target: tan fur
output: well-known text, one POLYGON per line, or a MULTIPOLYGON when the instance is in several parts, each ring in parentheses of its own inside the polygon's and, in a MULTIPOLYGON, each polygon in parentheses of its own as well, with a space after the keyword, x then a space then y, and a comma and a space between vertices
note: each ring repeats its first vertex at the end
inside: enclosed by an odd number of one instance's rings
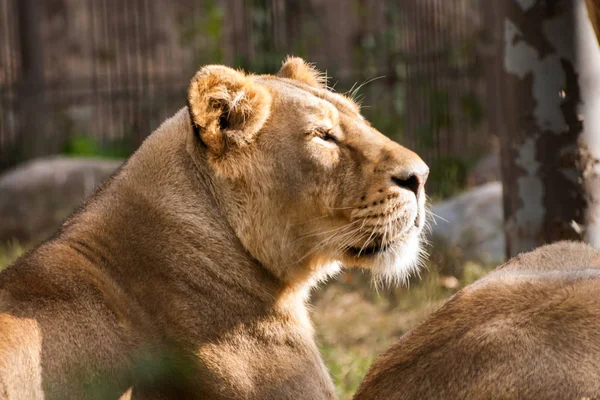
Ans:
POLYGON ((207 145, 213 154, 218 157, 222 155, 228 146, 242 147, 246 144, 252 142, 268 116, 269 112, 271 99, 268 91, 262 87, 254 84, 242 73, 223 66, 214 65, 202 68, 192 80, 188 93, 188 102, 191 112, 192 122, 200 129, 200 133, 203 143, 207 145), (222 121, 227 121, 228 125, 225 133, 218 124, 222 121), (224 114, 226 118, 220 118, 224 114))
POLYGON ((572 242, 562 242, 542 247, 532 252, 519 255, 484 278, 460 291, 423 323, 408 333, 375 361, 355 396, 356 400, 375 399, 571 399, 600 398, 600 252, 585 244, 572 242))
POLYGON ((281 69, 276 76, 287 78, 298 81, 310 86, 323 89, 326 87, 327 81, 326 76, 311 65, 308 64, 298 57, 287 57, 284 61, 281 69))
MULTIPOLYGON (((0 389, 12 399, 48 398, 129 398, 286 399, 333 399, 333 385, 319 354, 305 304, 310 288, 319 280, 337 271, 341 264, 361 265, 384 277, 403 276, 415 267, 419 250, 419 238, 423 224, 424 182, 428 169, 419 158, 370 127, 349 99, 296 79, 297 73, 285 77, 248 75, 222 66, 207 66, 193 78, 188 95, 189 106, 161 125, 109 181, 53 237, 0 274, 0 389)), ((303 69, 295 58, 282 71, 303 69)))

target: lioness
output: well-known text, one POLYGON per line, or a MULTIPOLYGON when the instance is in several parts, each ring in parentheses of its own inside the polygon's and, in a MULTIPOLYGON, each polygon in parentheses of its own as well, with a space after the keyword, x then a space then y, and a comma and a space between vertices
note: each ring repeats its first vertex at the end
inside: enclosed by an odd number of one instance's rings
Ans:
POLYGON ((115 398, 300 399, 334 399, 334 387, 316 347, 305 303, 311 286, 346 264, 371 268, 379 278, 401 277, 417 266, 424 215, 424 188, 429 169, 417 155, 390 140, 370 126, 352 100, 326 89, 318 72, 299 58, 288 58, 277 75, 249 75, 220 65, 206 66, 198 72, 189 85, 188 106, 160 126, 114 176, 106 183, 65 223, 56 235, 0 274, 0 396, 15 399, 64 398, 115 398))
POLYGON ((585 244, 572 242, 559 242, 515 257, 482 279, 460 291, 423 323, 408 333, 375 361, 355 396, 355 400, 391 399, 600 399, 600 252, 585 244))

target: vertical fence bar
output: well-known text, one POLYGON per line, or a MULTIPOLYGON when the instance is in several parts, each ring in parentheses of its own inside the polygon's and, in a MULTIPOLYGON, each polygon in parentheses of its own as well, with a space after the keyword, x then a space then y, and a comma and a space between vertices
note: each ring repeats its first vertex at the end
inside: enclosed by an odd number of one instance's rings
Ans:
POLYGON ((30 158, 44 155, 45 151, 44 140, 45 136, 45 106, 44 91, 45 87, 44 76, 44 66, 43 45, 41 33, 41 17, 43 4, 33 0, 17 0, 20 47, 21 71, 19 96, 20 108, 20 117, 22 129, 20 133, 24 148, 25 155, 30 158))

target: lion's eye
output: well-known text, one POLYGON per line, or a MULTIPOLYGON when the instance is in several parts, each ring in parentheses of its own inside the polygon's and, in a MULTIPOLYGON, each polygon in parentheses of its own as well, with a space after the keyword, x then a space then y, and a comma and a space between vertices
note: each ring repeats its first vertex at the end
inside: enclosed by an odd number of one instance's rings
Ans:
POLYGON ((338 143, 336 139, 332 135, 328 134, 329 135, 313 135, 311 140, 312 142, 324 147, 331 149, 337 148, 338 147, 338 143))
POLYGON ((334 149, 338 147, 340 143, 336 136, 332 134, 331 129, 321 128, 317 128, 308 133, 311 141, 319 145, 330 149, 334 149))
POLYGON ((317 136, 321 139, 325 141, 336 143, 338 143, 338 141, 336 137, 331 133, 331 131, 322 129, 324 130, 318 130, 317 132, 317 136))
POLYGON ((338 142, 337 138, 334 136, 329 132, 325 132, 321 137, 322 139, 326 141, 330 141, 336 143, 338 142))

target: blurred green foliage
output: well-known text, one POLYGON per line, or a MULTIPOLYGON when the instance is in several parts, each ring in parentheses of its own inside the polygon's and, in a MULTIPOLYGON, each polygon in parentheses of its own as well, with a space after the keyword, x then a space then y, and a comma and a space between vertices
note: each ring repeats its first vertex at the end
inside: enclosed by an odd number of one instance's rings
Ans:
POLYGON ((473 128, 477 127, 484 121, 485 117, 485 113, 483 105, 480 99, 473 93, 469 93, 462 96, 460 100, 462 114, 467 120, 473 128))
POLYGON ((108 143, 102 144, 91 135, 78 134, 71 137, 65 144, 63 151, 63 155, 87 157, 112 158, 127 158, 133 151, 133 146, 128 139, 124 139, 114 140, 108 143))
POLYGON ((458 157, 441 157, 434 163, 430 165, 430 172, 428 182, 428 187, 433 187, 434 189, 430 195, 433 200, 438 199, 443 199, 457 194, 465 188, 466 188, 468 171, 474 162, 458 157))
POLYGON ((194 55, 194 61, 196 65, 209 64, 222 62, 223 56, 223 47, 221 44, 223 32, 223 27, 224 11, 219 3, 215 0, 203 0, 201 3, 203 12, 200 14, 183 11, 177 15, 177 26, 179 30, 179 41, 181 46, 191 49, 194 55))
POLYGON ((13 262, 24 252, 24 248, 20 244, 16 242, 8 242, 10 243, 0 244, 0 271, 9 265, 13 262))
POLYGON ((337 395, 342 399, 351 398, 358 388, 369 368, 375 359, 377 354, 370 354, 366 356, 361 349, 349 348, 341 349, 334 343, 332 344, 320 344, 319 349, 322 356, 325 361, 331 375, 335 381, 337 395))
MULTIPOLYGON (((447 156, 448 152, 440 151, 440 138, 466 126, 476 130, 485 119, 482 101, 475 92, 462 93, 457 97, 448 82, 431 81, 429 67, 418 64, 420 58, 401 53, 405 30, 397 28, 405 24, 405 17, 400 6, 391 3, 386 6, 387 23, 380 27, 366 25, 357 30, 351 57, 351 66, 337 66, 333 59, 331 64, 318 66, 340 81, 332 81, 339 93, 365 84, 354 94, 358 101, 364 103, 363 113, 373 126, 394 140, 405 144, 410 138, 411 147, 429 161, 433 168, 428 186, 430 193, 437 198, 453 195, 465 187, 468 168, 473 164, 471 159, 462 159, 459 155, 447 156), (414 132, 406 132, 406 115, 408 102, 414 102, 415 98, 407 98, 407 86, 409 82, 413 87, 411 96, 422 93, 425 109, 418 118, 422 118, 414 132), (344 72, 335 70, 344 67, 344 72)), ((306 13, 290 37, 285 37, 285 47, 273 35, 271 2, 267 0, 254 0, 244 5, 251 25, 252 53, 241 52, 233 55, 233 66, 257 73, 271 73, 279 68, 282 59, 288 54, 311 58, 311 49, 322 48, 323 28, 318 18, 308 18, 310 6, 294 5, 290 12, 306 13)), ((189 15, 183 11, 177 18, 180 44, 193 52, 196 65, 223 62, 225 11, 217 0, 199 0, 204 11, 201 15, 189 15)), ((477 37, 472 37, 459 42, 430 44, 424 49, 430 57, 436 57, 436 67, 460 69, 467 68, 475 63, 477 37)), ((376 20, 376 11, 366 2, 355 0, 347 3, 362 20, 376 20)))

